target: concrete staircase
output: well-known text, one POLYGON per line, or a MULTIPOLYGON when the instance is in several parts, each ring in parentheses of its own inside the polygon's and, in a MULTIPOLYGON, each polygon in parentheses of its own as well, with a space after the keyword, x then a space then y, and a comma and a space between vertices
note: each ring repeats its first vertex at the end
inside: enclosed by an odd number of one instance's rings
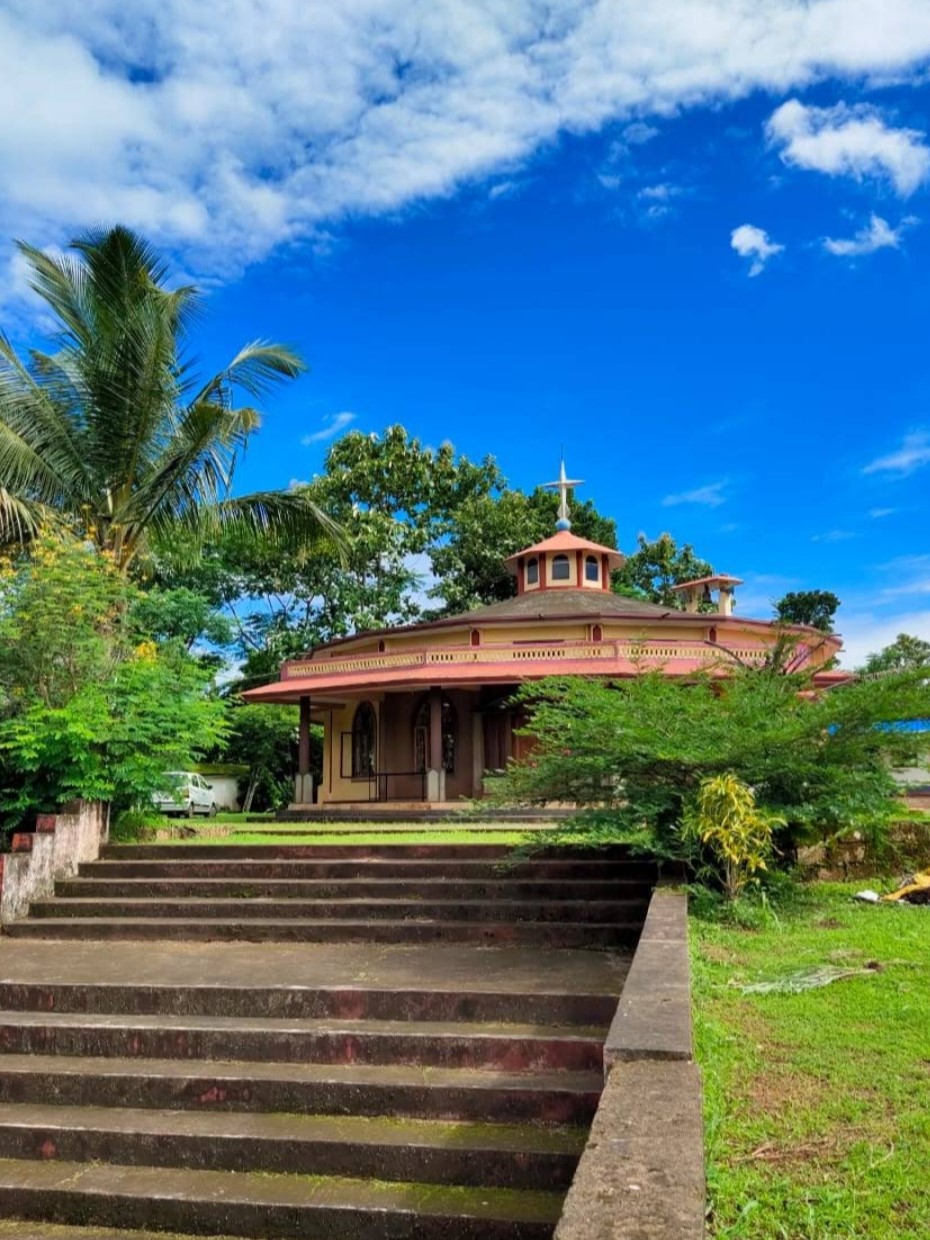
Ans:
POLYGON ((23 921, 9 926, 0 965, 0 1217, 34 1220, 22 1236, 91 1240, 103 1228, 239 1237, 323 1237, 333 1240, 549 1240, 596 1107, 602 1082, 602 1046, 654 873, 619 852, 596 858, 560 853, 501 869, 507 850, 480 846, 293 847, 113 847, 23 921))
POLYGON ((580 850, 551 850, 513 865, 512 849, 499 845, 226 845, 108 846, 101 860, 81 867, 79 878, 58 884, 55 899, 33 903, 29 917, 9 925, 6 932, 17 937, 404 943, 442 942, 517 943, 566 948, 633 947, 643 920, 654 867, 616 850, 593 861, 580 850))

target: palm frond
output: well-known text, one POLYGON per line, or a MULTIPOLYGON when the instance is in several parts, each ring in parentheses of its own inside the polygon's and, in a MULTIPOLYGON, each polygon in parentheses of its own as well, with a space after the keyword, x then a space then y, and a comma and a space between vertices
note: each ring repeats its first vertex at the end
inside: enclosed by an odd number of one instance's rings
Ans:
POLYGON ((218 527, 225 530, 239 528, 246 533, 259 535, 270 543, 297 549, 311 543, 324 543, 344 559, 346 548, 346 538, 342 527, 303 492, 292 490, 284 492, 274 491, 257 492, 224 500, 205 515, 207 520, 214 520, 218 527))
POLYGON ((295 378, 308 367, 296 352, 286 346, 264 341, 256 341, 244 346, 226 367, 211 378, 193 397, 191 403, 195 404, 220 397, 224 399, 231 389, 239 388, 256 400, 265 395, 283 380, 295 378))

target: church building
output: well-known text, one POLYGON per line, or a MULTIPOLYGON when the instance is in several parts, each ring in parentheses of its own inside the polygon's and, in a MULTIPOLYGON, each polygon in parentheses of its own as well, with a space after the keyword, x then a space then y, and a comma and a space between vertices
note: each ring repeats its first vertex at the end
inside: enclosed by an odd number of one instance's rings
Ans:
MULTIPOLYGON (((283 664, 279 681, 245 693, 248 701, 300 704, 300 738, 294 809, 329 806, 346 810, 376 803, 383 808, 442 807, 481 795, 485 774, 527 754, 532 739, 518 733, 525 720, 512 695, 522 683, 554 675, 595 676, 615 680, 658 669, 666 676, 685 677, 701 672, 726 676, 737 663, 763 663, 784 630, 771 622, 739 618, 734 611, 736 578, 720 575, 681 584, 683 611, 612 593, 611 572, 625 562, 620 552, 573 535, 568 510, 568 490, 577 483, 567 480, 563 464, 557 488, 560 492, 559 517, 554 535, 509 557, 506 563, 516 582, 516 596, 462 615, 354 635, 328 643, 283 664), (323 774, 316 789, 310 774, 310 721, 323 724, 323 774)), ((842 645, 838 636, 799 626, 788 628, 797 638, 793 665, 813 671, 815 686, 828 687, 847 676, 827 669, 842 645)))

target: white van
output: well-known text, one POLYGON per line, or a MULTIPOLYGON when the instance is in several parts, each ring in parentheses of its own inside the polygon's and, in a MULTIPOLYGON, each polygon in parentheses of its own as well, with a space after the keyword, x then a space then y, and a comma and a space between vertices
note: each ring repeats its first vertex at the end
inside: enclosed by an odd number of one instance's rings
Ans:
POLYGON ((200 775, 192 772, 167 772, 165 778, 166 788, 153 794, 152 801, 154 807, 164 814, 175 814, 191 816, 198 814, 213 817, 217 811, 213 790, 200 775))

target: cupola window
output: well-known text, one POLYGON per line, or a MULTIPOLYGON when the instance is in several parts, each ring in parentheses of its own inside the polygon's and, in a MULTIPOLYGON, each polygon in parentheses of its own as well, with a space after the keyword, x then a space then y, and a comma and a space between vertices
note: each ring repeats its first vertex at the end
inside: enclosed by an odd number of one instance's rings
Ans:
POLYGON ((552 564, 552 577, 553 581, 566 581, 570 579, 570 565, 568 556, 564 554, 559 554, 553 557, 552 564))
POLYGON ((526 580, 527 584, 532 585, 538 584, 539 578, 539 567, 537 557, 533 557, 528 560, 526 570, 526 580))
POLYGON ((585 581, 598 583, 600 579, 600 567, 597 558, 592 555, 588 555, 585 561, 585 581))

